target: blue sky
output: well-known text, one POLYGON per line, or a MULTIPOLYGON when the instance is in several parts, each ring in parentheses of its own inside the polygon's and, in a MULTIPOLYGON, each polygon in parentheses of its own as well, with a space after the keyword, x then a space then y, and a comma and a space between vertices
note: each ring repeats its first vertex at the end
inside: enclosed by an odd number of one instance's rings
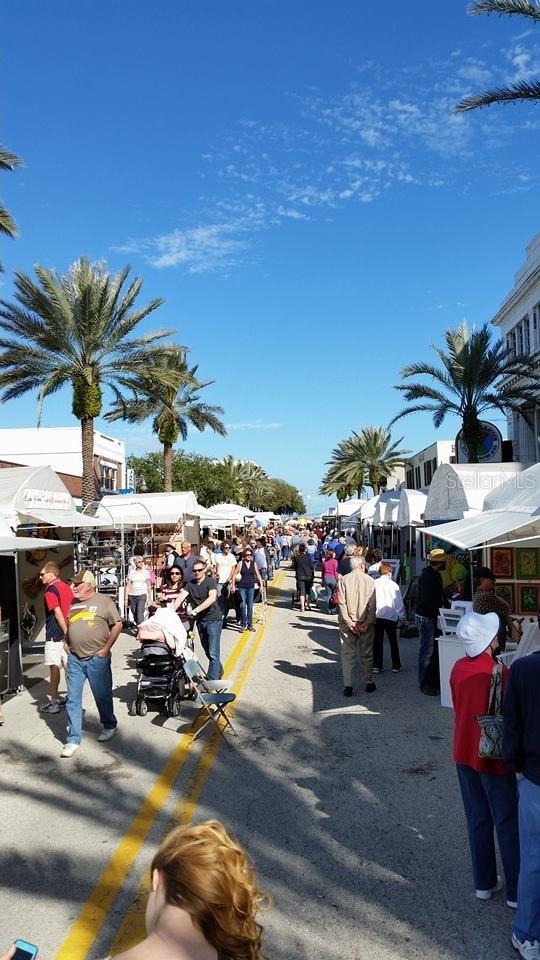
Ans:
MULTIPOLYGON (((167 302, 146 326, 175 326, 204 377, 216 379, 207 400, 224 405, 229 436, 191 435, 187 449, 219 456, 229 453, 260 462, 270 472, 298 485, 318 509, 328 502, 315 497, 326 459, 337 441, 366 424, 386 424, 401 406, 394 385, 405 362, 428 357, 446 328, 462 321, 482 323, 494 314, 524 256, 524 247, 538 230, 540 106, 498 107, 457 118, 450 109, 460 95, 511 79, 540 75, 540 30, 528 29, 526 21, 466 16, 466 2, 436 3, 430 0, 391 5, 313 0, 213 0, 104 0, 4 1, 1 57, 5 97, 1 140, 25 159, 25 169, 1 177, 0 194, 20 223, 20 239, 0 243, 5 270, 1 295, 10 297, 10 272, 39 262, 63 271, 81 254, 108 261, 114 270, 129 262, 144 277, 143 300, 162 295, 167 302)), ((456 434, 452 420, 436 434, 428 416, 415 416, 394 428, 411 450, 456 434)), ((1 426, 34 425, 36 404, 34 397, 7 404, 0 412, 1 426)), ((154 446, 149 429, 117 426, 114 431, 138 455, 154 446)), ((69 399, 61 394, 47 403, 43 425, 72 424, 69 399)))

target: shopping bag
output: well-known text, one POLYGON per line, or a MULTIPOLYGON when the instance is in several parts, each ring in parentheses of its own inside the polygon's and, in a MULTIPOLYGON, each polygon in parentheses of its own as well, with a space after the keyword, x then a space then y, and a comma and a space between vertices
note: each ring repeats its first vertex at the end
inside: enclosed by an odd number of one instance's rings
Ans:
POLYGON ((487 714, 475 717, 481 729, 478 754, 480 758, 497 760, 502 758, 502 729, 503 725, 502 710, 502 664, 498 662, 493 669, 490 684, 490 691, 487 714))

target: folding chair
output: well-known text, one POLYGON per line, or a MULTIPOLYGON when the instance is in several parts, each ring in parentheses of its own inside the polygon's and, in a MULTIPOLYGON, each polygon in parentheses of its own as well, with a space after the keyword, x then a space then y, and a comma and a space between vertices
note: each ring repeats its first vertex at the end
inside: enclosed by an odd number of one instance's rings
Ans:
POLYGON ((199 736, 209 723, 214 722, 217 728, 227 742, 219 722, 220 717, 224 718, 226 727, 230 727, 234 735, 237 735, 232 723, 226 713, 226 707, 236 699, 236 694, 227 689, 230 685, 229 681, 209 680, 204 676, 204 672, 197 660, 186 660, 183 665, 186 675, 193 685, 194 701, 207 715, 205 720, 193 736, 193 741, 199 736))

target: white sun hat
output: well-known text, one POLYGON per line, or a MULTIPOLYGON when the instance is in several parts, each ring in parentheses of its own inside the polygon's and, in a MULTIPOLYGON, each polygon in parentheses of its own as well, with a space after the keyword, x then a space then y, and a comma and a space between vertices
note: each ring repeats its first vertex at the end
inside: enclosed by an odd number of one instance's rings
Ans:
POLYGON ((468 657, 476 657, 485 651, 498 633, 500 628, 499 616, 494 611, 484 615, 470 611, 461 618, 456 627, 456 634, 465 644, 465 651, 468 657))

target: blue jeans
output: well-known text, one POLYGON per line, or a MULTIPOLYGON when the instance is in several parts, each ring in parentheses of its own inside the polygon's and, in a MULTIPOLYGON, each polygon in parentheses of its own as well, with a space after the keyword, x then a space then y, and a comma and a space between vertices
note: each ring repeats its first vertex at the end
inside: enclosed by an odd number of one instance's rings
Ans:
POLYGON ((197 621, 197 628, 203 649, 209 661, 207 673, 207 678, 212 680, 219 679, 223 672, 223 668, 220 661, 220 641, 222 626, 222 619, 216 620, 197 621))
POLYGON ((513 927, 515 935, 521 940, 540 940, 540 786, 522 776, 518 781, 519 804, 519 826, 521 861, 517 899, 518 905, 513 927))
POLYGON ((438 656, 438 649, 435 638, 435 621, 416 614, 415 621, 419 627, 420 645, 418 659, 418 683, 420 688, 429 687, 436 689, 440 687, 438 656))
POLYGON ((69 653, 66 667, 67 695, 66 707, 68 730, 67 743, 80 743, 82 734, 82 699, 84 684, 88 679, 99 713, 100 721, 105 729, 111 729, 117 727, 117 720, 114 714, 112 692, 111 656, 103 657, 95 656, 88 659, 79 659, 73 653, 69 653))
POLYGON ((241 588, 239 590, 241 601, 241 624, 244 629, 252 626, 254 594, 254 588, 241 588))
POLYGON ((517 900, 518 880, 520 869, 517 792, 515 776, 479 773, 469 766, 457 764, 457 771, 467 823, 475 886, 476 890, 489 890, 497 884, 497 869, 494 838, 494 830, 496 831, 505 877, 507 899, 513 901, 517 900))
POLYGON ((288 560, 289 556, 289 549, 288 545, 284 545, 281 549, 281 555, 283 560, 288 560))
POLYGON ((327 606, 328 612, 330 612, 331 606, 331 599, 336 586, 336 578, 326 578, 323 584, 325 591, 325 599, 327 606))
POLYGON ((280 566, 281 556, 281 548, 276 548, 276 551, 274 559, 275 567, 276 570, 279 570, 280 566))

